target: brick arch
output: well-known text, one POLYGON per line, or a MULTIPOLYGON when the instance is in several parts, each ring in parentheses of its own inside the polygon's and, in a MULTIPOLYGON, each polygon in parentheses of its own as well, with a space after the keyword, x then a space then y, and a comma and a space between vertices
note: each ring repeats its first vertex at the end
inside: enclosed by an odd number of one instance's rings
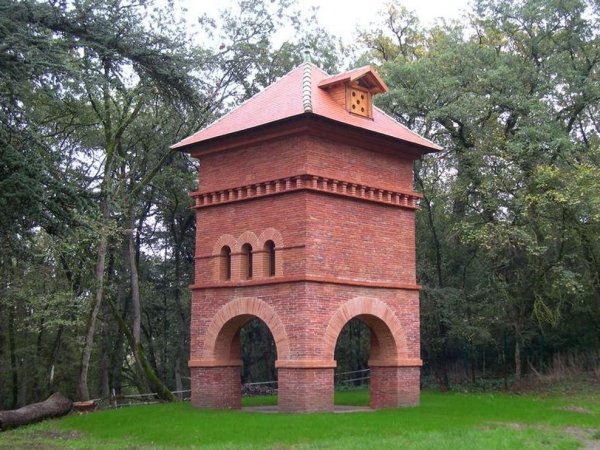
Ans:
POLYGON ((235 357, 240 348, 235 348, 239 331, 242 326, 255 318, 262 320, 268 327, 273 337, 276 347, 278 359, 288 359, 290 352, 290 345, 284 325, 278 315, 270 305, 257 298, 249 297, 235 300, 228 303, 219 309, 213 318, 206 332, 203 349, 203 358, 220 361, 228 361, 235 357))
POLYGON ((261 249, 267 241, 272 240, 275 244, 275 248, 279 249, 284 247, 284 243, 283 238, 281 234, 277 229, 273 228, 266 228, 260 235, 258 239, 261 249))
POLYGON ((350 319, 357 318, 366 323, 372 331, 371 337, 372 343, 370 359, 370 363, 399 363, 407 358, 408 351, 405 332, 398 318, 387 304, 375 298, 365 297, 356 297, 340 306, 334 313, 327 326, 324 337, 324 359, 333 359, 337 340, 343 328, 350 319))
POLYGON ((214 256, 220 254, 222 247, 226 245, 229 246, 233 253, 237 245, 237 241, 234 236, 229 234, 225 234, 220 236, 213 247, 212 254, 214 256))
POLYGON ((225 246, 229 246, 232 252, 234 252, 237 244, 235 237, 229 234, 225 234, 220 236, 213 247, 212 253, 213 257, 210 262, 214 280, 219 280, 221 275, 221 249, 225 246))
POLYGON ((267 269, 267 258, 264 249, 266 242, 270 240, 274 242, 276 254, 275 263, 275 274, 279 276, 283 275, 283 261, 281 249, 284 247, 284 242, 281 234, 276 228, 266 228, 260 235, 258 239, 259 243, 257 250, 263 251, 263 255, 265 255, 262 262, 262 270, 264 274, 267 269))
POLYGON ((243 245, 247 243, 252 246, 253 251, 259 249, 259 241, 257 236, 254 232, 250 231, 246 231, 241 234, 238 238, 234 248, 231 249, 236 253, 240 253, 243 245))

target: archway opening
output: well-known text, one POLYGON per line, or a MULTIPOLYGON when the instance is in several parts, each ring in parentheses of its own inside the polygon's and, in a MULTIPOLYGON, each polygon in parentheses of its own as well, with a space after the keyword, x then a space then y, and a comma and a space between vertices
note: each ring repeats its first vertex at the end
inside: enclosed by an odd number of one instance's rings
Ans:
POLYGON ((334 375, 336 395, 336 403, 342 405, 370 406, 375 407, 381 394, 381 388, 380 383, 372 383, 373 366, 396 360, 397 350, 395 339, 388 325, 381 319, 373 315, 363 314, 350 319, 344 326, 338 336, 335 349, 334 356, 337 364, 334 375))
POLYGON ((239 333, 240 343, 240 350, 242 362, 241 371, 242 395, 250 397, 259 396, 275 396, 272 401, 266 400, 266 403, 276 403, 277 385, 277 372, 275 366, 275 362, 277 358, 277 353, 274 339, 266 323, 256 317, 247 323, 241 328, 239 333))
POLYGON ((227 380, 222 380, 222 389, 228 392, 230 397, 227 402, 228 407, 235 407, 260 404, 265 406, 277 404, 277 372, 275 368, 275 362, 277 358, 277 350, 273 336, 267 324, 256 316, 249 314, 243 314, 233 318, 224 324, 217 338, 215 352, 215 359, 236 363, 235 373, 232 372, 227 380), (243 397, 255 397, 257 396, 265 397, 259 401, 243 400, 243 397))
POLYGON ((343 391, 368 387, 368 363, 370 347, 370 331, 367 325, 359 319, 350 319, 343 328, 337 340, 334 356, 337 364, 334 374, 334 378, 336 386, 336 390, 343 391))

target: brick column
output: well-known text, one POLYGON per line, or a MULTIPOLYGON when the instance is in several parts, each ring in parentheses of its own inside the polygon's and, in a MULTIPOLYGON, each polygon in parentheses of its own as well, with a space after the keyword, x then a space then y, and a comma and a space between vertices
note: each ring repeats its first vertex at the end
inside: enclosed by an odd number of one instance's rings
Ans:
POLYGON ((277 361, 276 366, 278 370, 278 408, 280 412, 330 412, 334 410, 334 361, 277 361))
POLYGON ((191 402, 194 407, 204 408, 227 409, 241 409, 241 383, 240 368, 241 362, 233 362, 228 365, 205 367, 190 367, 192 397, 191 402))
POLYGON ((418 406, 420 399, 420 367, 416 366, 370 366, 370 407, 374 409, 390 408, 394 408, 402 406, 418 406))

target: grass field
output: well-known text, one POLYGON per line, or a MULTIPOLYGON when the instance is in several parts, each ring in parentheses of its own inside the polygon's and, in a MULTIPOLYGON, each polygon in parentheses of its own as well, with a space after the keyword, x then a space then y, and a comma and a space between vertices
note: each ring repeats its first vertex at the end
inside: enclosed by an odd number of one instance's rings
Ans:
MULTIPOLYGON (((463 394, 423 392, 421 406, 414 408, 345 414, 312 414, 300 415, 198 410, 185 403, 139 406, 71 416, 0 434, 0 449, 33 448, 38 449, 78 448, 119 449, 203 448, 226 449, 389 449, 574 449, 579 448, 600 449, 600 392, 575 396, 557 395, 463 394)), ((367 404, 369 394, 365 391, 336 393, 336 404, 367 404)), ((276 404, 276 397, 245 398, 245 405, 276 404)))

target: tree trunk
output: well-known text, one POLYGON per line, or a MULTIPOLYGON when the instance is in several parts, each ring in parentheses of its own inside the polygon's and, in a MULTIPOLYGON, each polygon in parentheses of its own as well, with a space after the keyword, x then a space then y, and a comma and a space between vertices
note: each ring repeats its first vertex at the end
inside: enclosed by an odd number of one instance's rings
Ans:
POLYGON ((15 329, 14 325, 15 321, 14 306, 9 304, 8 325, 8 332, 10 355, 10 362, 12 378, 12 398, 11 403, 13 409, 16 408, 18 401, 19 379, 18 376, 16 352, 15 333, 15 329))
POLYGON ((130 208, 130 228, 128 231, 128 258, 130 270, 131 288, 132 312, 132 333, 136 345, 140 343, 141 337, 141 309, 139 287, 139 278, 136 257, 136 250, 134 240, 135 218, 133 212, 133 208, 130 208))
POLYGON ((36 342, 36 366, 37 368, 35 376, 34 393, 34 400, 39 401, 42 397, 42 387, 44 384, 45 372, 44 367, 42 361, 42 350, 44 330, 44 318, 42 317, 39 324, 39 329, 36 342))
POLYGON ((72 407, 72 402, 60 393, 54 393, 45 401, 28 405, 16 410, 0 411, 0 430, 4 430, 28 424, 49 418, 62 416, 68 413, 72 407))
POLYGON ((117 310, 113 302, 109 299, 106 300, 114 317, 118 323, 128 342, 135 356, 136 363, 143 372, 150 387, 158 396, 160 399, 168 401, 175 401, 176 399, 172 393, 168 389, 156 375, 146 357, 141 343, 136 344, 133 335, 131 331, 117 310))
POLYGON ((54 380, 54 372, 55 362, 57 358, 61 345, 61 340, 64 327, 63 325, 60 325, 57 331, 54 341, 51 353, 47 363, 47 387, 48 391, 52 391, 52 388, 54 380))
POLYGON ((515 339, 515 356, 514 354, 515 360, 515 385, 519 385, 521 381, 521 370, 522 372, 521 363, 521 359, 520 344, 518 336, 516 336, 515 339))
MULTIPOLYGON (((81 362, 79 381, 78 387, 80 400, 85 401, 89 400, 88 379, 89 364, 93 348, 97 317, 99 313, 103 298, 104 290, 104 280, 106 255, 108 247, 108 239, 107 230, 103 228, 101 231, 96 268, 95 272, 96 292, 94 302, 87 321, 85 342, 81 362)), ((109 212, 108 199, 104 199, 102 208, 103 214, 103 227, 106 226, 109 218, 109 212)))

